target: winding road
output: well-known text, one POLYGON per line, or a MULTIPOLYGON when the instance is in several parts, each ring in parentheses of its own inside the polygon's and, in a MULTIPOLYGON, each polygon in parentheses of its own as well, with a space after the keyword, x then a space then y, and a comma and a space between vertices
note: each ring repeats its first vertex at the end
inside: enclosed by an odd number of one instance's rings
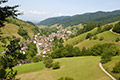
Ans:
POLYGON ((37 40, 36 45, 38 54, 36 55, 41 56, 41 52, 39 46, 39 40, 37 40))
POLYGON ((100 61, 99 66, 102 70, 103 71, 113 80, 117 80, 115 78, 104 69, 101 63, 100 61))
POLYGON ((120 34, 117 33, 112 31, 112 29, 110 29, 111 32, 117 35, 120 35, 120 34))

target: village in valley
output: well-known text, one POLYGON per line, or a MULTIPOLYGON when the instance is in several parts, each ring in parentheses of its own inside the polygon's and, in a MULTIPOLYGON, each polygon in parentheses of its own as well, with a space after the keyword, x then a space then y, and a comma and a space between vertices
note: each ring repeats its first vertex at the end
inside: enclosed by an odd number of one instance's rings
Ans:
POLYGON ((93 1, 87 0, 38 0, 0 0, 0 80, 120 80, 120 4, 120 0, 108 0, 110 1, 104 0, 97 0, 93 1))
POLYGON ((24 55, 26 51, 29 50, 27 46, 27 44, 30 44, 28 43, 33 42, 35 44, 36 44, 38 54, 36 55, 38 56, 42 56, 43 57, 48 56, 50 52, 52 49, 52 42, 53 42, 55 37, 57 37, 57 39, 58 39, 62 38, 63 40, 64 41, 68 39, 71 34, 75 35, 74 34, 76 33, 76 29, 75 29, 72 31, 67 30, 62 28, 64 27, 58 26, 57 29, 57 33, 53 32, 49 35, 47 37, 45 34, 41 35, 42 34, 38 33, 35 35, 32 33, 30 34, 34 35, 34 38, 30 39, 29 38, 26 42, 25 40, 23 44, 25 45, 21 48, 21 51, 24 55))

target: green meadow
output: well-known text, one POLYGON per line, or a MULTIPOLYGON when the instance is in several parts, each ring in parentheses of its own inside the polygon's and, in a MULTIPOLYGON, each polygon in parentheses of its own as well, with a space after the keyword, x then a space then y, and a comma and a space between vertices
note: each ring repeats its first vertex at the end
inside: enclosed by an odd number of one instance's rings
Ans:
POLYGON ((110 79, 99 67, 100 57, 87 56, 85 57, 81 57, 65 58, 57 59, 53 60, 56 61, 60 62, 60 67, 61 65, 60 69, 55 70, 43 68, 43 64, 41 63, 35 63, 36 65, 31 64, 27 64, 15 67, 16 71, 17 69, 19 74, 20 73, 21 74, 17 75, 17 78, 20 78, 22 80, 56 80, 60 78, 61 77, 70 77, 74 79, 75 80, 110 80, 110 79), (38 69, 38 68, 37 64, 38 66, 39 64, 40 70, 37 70, 33 69, 35 70, 31 69, 35 67, 33 66, 37 66, 37 68, 38 69), (27 70, 29 70, 29 73, 26 73, 27 70), (41 67, 42 65, 42 69, 41 67))

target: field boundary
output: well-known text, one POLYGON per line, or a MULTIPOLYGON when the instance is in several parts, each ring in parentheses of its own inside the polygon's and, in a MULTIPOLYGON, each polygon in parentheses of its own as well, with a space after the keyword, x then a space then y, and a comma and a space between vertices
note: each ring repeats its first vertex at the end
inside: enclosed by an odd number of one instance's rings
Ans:
POLYGON ((102 70, 104 72, 113 80, 116 80, 113 76, 104 69, 101 63, 100 61, 99 66, 102 70))

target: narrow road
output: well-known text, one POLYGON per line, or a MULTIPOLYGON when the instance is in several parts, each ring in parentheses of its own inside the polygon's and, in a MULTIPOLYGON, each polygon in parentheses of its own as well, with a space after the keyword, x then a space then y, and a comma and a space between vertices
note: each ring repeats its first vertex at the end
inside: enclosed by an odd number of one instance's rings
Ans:
POLYGON ((36 45, 38 54, 36 55, 41 56, 41 52, 39 46, 39 40, 37 40, 36 45))
POLYGON ((111 32, 117 35, 120 35, 120 34, 117 33, 112 31, 112 29, 110 29, 111 32))
POLYGON ((103 71, 113 80, 117 80, 115 78, 104 69, 101 63, 100 61, 99 66, 102 70, 103 71))

